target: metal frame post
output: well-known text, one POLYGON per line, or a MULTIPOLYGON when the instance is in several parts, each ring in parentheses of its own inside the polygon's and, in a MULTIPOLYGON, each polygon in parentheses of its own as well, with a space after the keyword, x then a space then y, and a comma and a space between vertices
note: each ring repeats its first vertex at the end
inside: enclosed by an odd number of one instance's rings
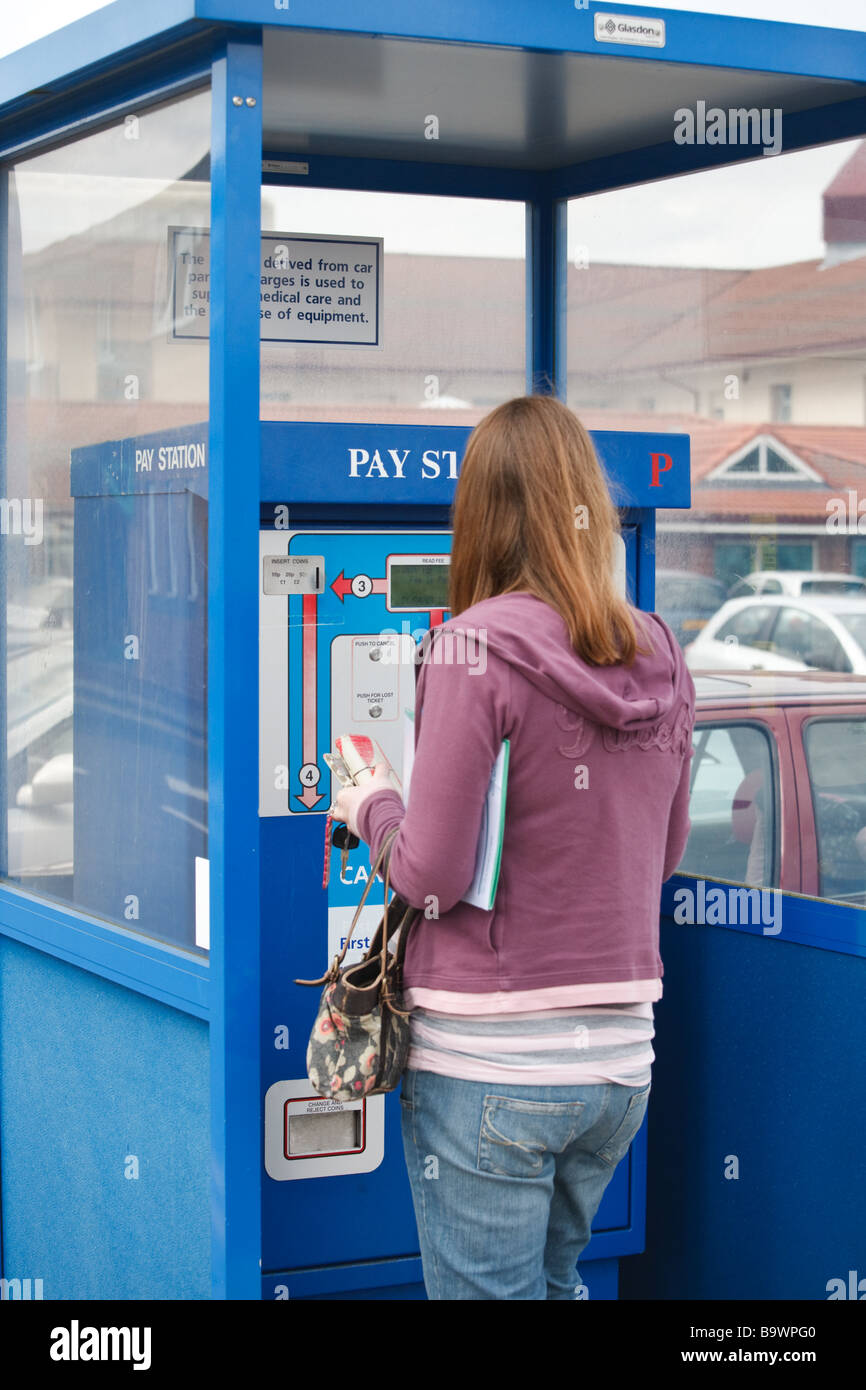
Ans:
POLYGON ((208 780, 211 943, 211 1144, 212 1296, 216 1299, 260 1299, 262 1140, 260 1125, 259 988, 258 709, 259 352, 260 200, 262 128, 262 51, 260 30, 227 33, 214 60, 212 96, 209 492, 208 507, 208 780))

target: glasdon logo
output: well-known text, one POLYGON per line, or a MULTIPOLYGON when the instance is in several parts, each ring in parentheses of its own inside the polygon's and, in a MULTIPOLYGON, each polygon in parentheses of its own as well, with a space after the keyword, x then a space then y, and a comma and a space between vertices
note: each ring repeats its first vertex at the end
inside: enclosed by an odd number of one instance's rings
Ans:
POLYGON ((78 1320, 72 1320, 69 1327, 59 1326, 51 1330, 50 1358, 57 1361, 121 1361, 132 1362, 134 1370, 149 1370, 151 1365, 151 1327, 110 1327, 80 1326, 78 1320))
POLYGON ((596 13, 594 17, 594 36, 597 42, 655 46, 660 47, 665 46, 665 21, 639 16, 604 13, 596 13))

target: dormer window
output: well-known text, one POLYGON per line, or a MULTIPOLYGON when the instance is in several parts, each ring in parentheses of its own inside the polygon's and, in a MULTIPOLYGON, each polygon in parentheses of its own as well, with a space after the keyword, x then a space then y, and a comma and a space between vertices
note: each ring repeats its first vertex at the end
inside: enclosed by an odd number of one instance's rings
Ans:
POLYGON ((745 482, 774 480, 789 483, 804 481, 821 483, 825 480, 812 468, 773 436, 765 435, 750 440, 748 444, 731 455, 707 475, 703 482, 707 483, 729 478, 745 482))

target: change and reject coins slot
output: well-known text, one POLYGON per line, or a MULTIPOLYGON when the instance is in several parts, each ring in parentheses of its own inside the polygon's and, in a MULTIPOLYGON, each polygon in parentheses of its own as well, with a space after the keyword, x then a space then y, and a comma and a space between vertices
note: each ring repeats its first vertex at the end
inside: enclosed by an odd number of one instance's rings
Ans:
POLYGON ((317 1155, 322 1157, 362 1152, 365 1140, 365 1100, 356 1105, 347 1104, 322 1098, 313 1100, 301 1098, 286 1101, 284 1109, 284 1156, 288 1159, 304 1156, 317 1155))
POLYGON ((317 1095, 307 1077, 276 1081, 268 1089, 265 1098, 265 1168, 270 1178, 280 1181, 302 1178, 333 1176, 372 1171, 381 1164, 384 1154, 384 1096, 361 1097, 356 1101, 344 1102, 317 1095))

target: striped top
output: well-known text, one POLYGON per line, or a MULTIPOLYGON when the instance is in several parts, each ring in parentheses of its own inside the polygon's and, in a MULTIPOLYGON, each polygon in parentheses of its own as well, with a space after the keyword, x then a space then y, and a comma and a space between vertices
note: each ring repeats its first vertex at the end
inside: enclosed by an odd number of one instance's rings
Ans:
POLYGON ((650 1042, 654 1036, 653 1003, 647 999, 637 1002, 615 1002, 480 1014, 446 1012, 426 1007, 413 1007, 410 1020, 410 1051, 407 1066, 467 1080, 543 1086, 616 1083, 636 1087, 649 1083, 654 1053, 650 1042))

